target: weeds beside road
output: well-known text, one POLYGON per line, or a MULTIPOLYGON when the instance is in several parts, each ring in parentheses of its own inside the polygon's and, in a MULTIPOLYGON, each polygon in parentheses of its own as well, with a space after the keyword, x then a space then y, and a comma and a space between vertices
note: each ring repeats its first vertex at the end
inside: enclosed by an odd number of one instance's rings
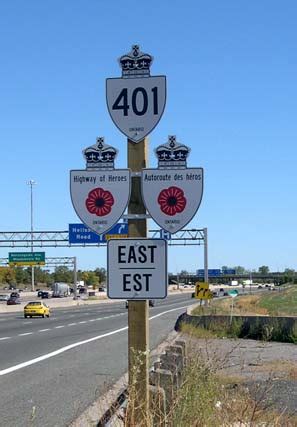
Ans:
POLYGON ((293 344, 266 343, 249 340, 240 340, 200 338, 194 328, 189 329, 188 324, 182 334, 190 349, 189 365, 174 409, 173 426, 235 426, 297 426, 297 357, 296 348, 293 344))
MULTIPOLYGON (((159 419, 158 426, 179 427, 297 427, 297 358, 296 347, 291 344, 270 343, 260 342, 252 340, 224 339, 201 337, 195 328, 186 325, 176 339, 185 341, 187 348, 187 362, 183 374, 181 382, 177 388, 173 385, 172 393, 174 397, 170 404, 166 415, 161 416, 159 407, 151 407, 150 416, 146 425, 153 427, 152 419, 159 419)), ((115 427, 132 426, 125 418, 125 411, 120 411, 119 417, 114 417, 111 425, 115 427)), ((134 405, 133 399, 134 393, 132 388, 128 389, 128 406, 134 405)))

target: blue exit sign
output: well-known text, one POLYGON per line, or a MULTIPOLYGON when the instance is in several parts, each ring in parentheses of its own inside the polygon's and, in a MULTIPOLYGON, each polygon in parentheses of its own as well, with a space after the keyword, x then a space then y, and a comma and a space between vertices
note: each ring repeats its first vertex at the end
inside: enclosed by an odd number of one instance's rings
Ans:
POLYGON ((77 223, 75 224, 69 224, 69 235, 68 239, 70 244, 82 244, 80 243, 87 244, 106 243, 108 239, 113 238, 123 238, 128 237, 128 223, 118 223, 109 230, 109 231, 102 235, 99 235, 90 230, 88 227, 81 223, 77 223))

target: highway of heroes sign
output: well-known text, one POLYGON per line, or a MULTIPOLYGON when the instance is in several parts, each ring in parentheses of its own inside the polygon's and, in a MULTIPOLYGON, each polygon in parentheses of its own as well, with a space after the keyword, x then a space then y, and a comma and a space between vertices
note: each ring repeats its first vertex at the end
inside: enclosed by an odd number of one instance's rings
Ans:
POLYGON ((70 171, 70 191, 73 206, 78 216, 84 224, 97 234, 103 234, 114 226, 122 216, 127 206, 130 196, 130 169, 118 169, 109 171, 91 170, 74 170, 70 171))
POLYGON ((142 169, 142 195, 145 206, 154 221, 163 229, 173 234, 182 229, 185 225, 189 223, 196 213, 200 205, 203 192, 203 168, 187 168, 183 169, 142 169))
POLYGON ((163 239, 112 239, 108 241, 107 248, 107 294, 109 298, 114 299, 142 300, 151 299, 164 299, 167 295, 168 278, 167 275, 167 242, 163 239))

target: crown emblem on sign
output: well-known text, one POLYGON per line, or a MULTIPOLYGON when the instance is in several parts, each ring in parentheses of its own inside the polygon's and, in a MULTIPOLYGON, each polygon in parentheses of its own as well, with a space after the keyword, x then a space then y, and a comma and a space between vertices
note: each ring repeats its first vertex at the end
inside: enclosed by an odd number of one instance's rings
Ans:
POLYGON ((114 160, 117 154, 117 150, 114 147, 104 144, 104 139, 105 138, 101 137, 96 138, 97 143, 83 150, 83 154, 86 160, 86 169, 114 169, 114 160))
POLYGON ((120 57, 119 62, 122 69, 122 78, 150 77, 150 66, 153 60, 153 57, 140 51, 140 47, 137 45, 133 45, 131 52, 120 57))
POLYGON ((168 136, 168 142, 165 144, 159 146, 155 149, 155 153, 158 159, 158 168, 175 168, 187 167, 187 158, 190 152, 190 148, 184 145, 176 142, 176 136, 168 136))

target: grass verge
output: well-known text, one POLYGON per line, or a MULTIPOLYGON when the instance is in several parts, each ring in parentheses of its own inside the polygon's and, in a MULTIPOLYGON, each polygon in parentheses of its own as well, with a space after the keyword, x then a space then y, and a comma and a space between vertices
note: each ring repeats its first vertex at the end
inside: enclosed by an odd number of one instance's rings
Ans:
MULTIPOLYGON (((282 316, 297 316, 297 285, 293 285, 288 288, 273 292, 268 290, 264 295, 263 293, 255 295, 245 295, 234 298, 234 314, 243 315, 259 315, 282 316)), ((230 313, 231 298, 226 298, 222 299, 215 299, 211 302, 211 306, 204 308, 205 314, 219 314, 224 315, 230 313)), ((203 306, 201 307, 197 307, 192 313, 199 316, 203 310, 203 306)))

